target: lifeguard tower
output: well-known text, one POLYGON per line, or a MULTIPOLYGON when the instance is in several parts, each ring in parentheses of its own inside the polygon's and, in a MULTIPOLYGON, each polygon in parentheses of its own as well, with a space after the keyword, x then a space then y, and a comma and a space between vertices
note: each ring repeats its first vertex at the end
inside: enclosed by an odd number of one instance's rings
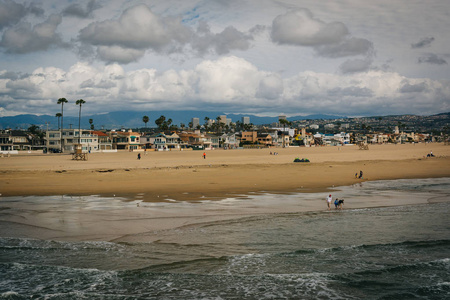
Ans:
POLYGON ((359 150, 369 150, 369 147, 367 143, 360 141, 362 142, 358 142, 357 145, 359 146, 359 150))
POLYGON ((86 161, 87 159, 87 153, 83 153, 82 148, 82 144, 74 144, 74 153, 72 155, 72 160, 82 160, 86 161))

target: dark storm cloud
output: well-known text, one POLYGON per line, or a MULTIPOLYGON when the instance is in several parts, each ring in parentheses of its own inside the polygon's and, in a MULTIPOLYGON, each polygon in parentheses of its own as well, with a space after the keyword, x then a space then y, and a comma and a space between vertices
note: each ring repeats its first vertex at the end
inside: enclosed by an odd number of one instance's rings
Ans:
POLYGON ((416 84, 411 84, 407 82, 406 82, 399 88, 399 92, 404 93, 420 93, 425 91, 428 89, 428 85, 424 82, 416 84))
POLYGON ((80 31, 79 37, 82 42, 98 46, 119 46, 124 48, 141 49, 151 48, 158 51, 168 45, 171 41, 176 40, 183 42, 189 34, 189 31, 181 25, 180 21, 173 18, 162 18, 154 14, 146 5, 142 4, 125 10, 118 20, 109 20, 92 23, 80 31))
POLYGON ((117 84, 111 81, 105 80, 101 80, 100 82, 96 83, 91 79, 85 81, 80 84, 80 88, 91 88, 108 89, 113 88, 117 86, 117 84))
POLYGON ((51 15, 47 20, 32 27, 30 23, 23 22, 13 27, 9 28, 4 32, 0 45, 2 47, 9 53, 16 53, 20 54, 46 50, 53 45, 62 45, 63 43, 60 35, 55 32, 62 20, 60 15, 51 15))
POLYGON ((351 73, 355 73, 368 71, 371 68, 372 60, 370 57, 368 57, 364 59, 358 59, 348 60, 345 62, 339 67, 341 72, 344 74, 351 73))
POLYGON ((365 88, 357 87, 349 87, 343 88, 337 87, 327 91, 328 96, 341 97, 349 97, 347 96, 354 97, 372 97, 374 93, 373 92, 373 91, 368 88, 364 87, 365 88))
POLYGON ((43 14, 43 10, 39 7, 36 4, 32 3, 28 6, 16 3, 11 0, 3 0, 0 4, 0 30, 5 27, 10 26, 16 24, 24 17, 28 14, 40 15, 43 14))
POLYGON ((422 48, 430 45, 435 39, 434 37, 427 37, 425 38, 424 38, 418 42, 413 44, 411 44, 411 46, 413 49, 422 48))
POLYGON ((431 64, 442 65, 447 64, 447 61, 441 57, 440 57, 435 54, 426 54, 426 55, 419 58, 418 61, 420 63, 426 63, 431 64))
POLYGON ((6 71, 2 73, 0 73, 0 79, 6 79, 15 80, 19 78, 19 74, 16 72, 10 71, 6 71))
POLYGON ((229 53, 232 50, 247 50, 250 46, 250 42, 253 38, 252 36, 244 33, 238 30, 232 26, 227 27, 221 32, 216 34, 211 32, 208 24, 204 22, 200 22, 196 34, 192 34, 191 46, 198 54, 202 55, 211 50, 220 55, 229 53))
POLYGON ((92 12, 97 9, 101 8, 101 5, 95 2, 97 1, 93 0, 92 0, 87 3, 86 7, 82 7, 79 3, 75 3, 70 5, 63 10, 63 15, 68 16, 73 16, 81 18, 88 18, 92 16, 92 12))
POLYGON ((336 58, 341 57, 361 55, 368 54, 373 52, 373 43, 365 39, 361 38, 357 38, 351 37, 353 38, 346 39, 338 44, 326 45, 315 47, 316 52, 321 56, 325 57, 336 58))
POLYGON ((349 33, 347 27, 342 23, 338 22, 326 23, 315 18, 309 10, 305 9, 301 9, 289 12, 283 15, 280 15, 275 18, 272 23, 271 36, 273 42, 280 44, 285 44, 303 46, 317 46, 338 43, 342 41, 349 33))
POLYGON ((97 47, 97 55, 102 60, 110 62, 128 63, 139 60, 145 53, 146 49, 159 53, 169 53, 182 51, 184 46, 190 45, 195 52, 203 54, 210 50, 220 54, 225 54, 234 49, 245 50, 249 48, 249 41, 253 38, 230 26, 217 34, 212 33, 206 23, 200 23, 197 33, 182 24, 182 19, 177 17, 162 17, 154 14, 147 5, 141 4, 125 10, 119 19, 92 23, 80 31, 79 39, 82 43, 97 47))

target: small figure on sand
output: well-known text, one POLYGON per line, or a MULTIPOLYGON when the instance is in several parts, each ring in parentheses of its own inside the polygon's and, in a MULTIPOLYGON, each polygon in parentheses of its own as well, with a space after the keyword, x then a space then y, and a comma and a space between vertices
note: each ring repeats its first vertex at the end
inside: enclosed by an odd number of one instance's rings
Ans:
POLYGON ((363 179, 363 172, 361 169, 359 176, 360 179, 363 179))
POLYGON ((432 151, 430 151, 430 153, 426 156, 429 157, 434 157, 434 155, 432 151))
POLYGON ((335 207, 336 211, 338 209, 343 209, 344 199, 340 199, 336 198, 334 202, 335 207))
POLYGON ((206 152, 203 153, 203 158, 206 159, 206 152))
POLYGON ((328 197, 326 197, 326 198, 328 209, 329 211, 331 208, 332 197, 330 193, 328 197))
POLYGON ((355 179, 359 178, 358 177, 358 173, 356 171, 355 175, 355 179))
POLYGON ((141 159, 141 155, 142 154, 138 153, 137 158, 139 161, 141 159))

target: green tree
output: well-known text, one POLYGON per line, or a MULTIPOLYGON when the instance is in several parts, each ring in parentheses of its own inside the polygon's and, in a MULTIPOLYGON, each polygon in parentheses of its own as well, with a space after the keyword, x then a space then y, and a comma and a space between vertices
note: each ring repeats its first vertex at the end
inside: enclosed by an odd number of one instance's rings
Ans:
POLYGON ((40 142, 38 141, 41 140, 44 138, 45 133, 41 130, 39 126, 32 124, 28 129, 27 131, 32 135, 32 143, 33 145, 40 142))
POLYGON ((61 152, 64 152, 64 148, 63 141, 64 143, 63 134, 63 109, 64 103, 68 103, 68 100, 65 98, 59 98, 57 102, 57 104, 61 104, 61 122, 60 131, 61 143, 60 148, 61 146, 61 152))
POLYGON ((60 119, 62 116, 62 114, 61 113, 57 113, 56 112, 55 117, 57 117, 58 121, 58 130, 60 130, 60 119))
POLYGON ((34 124, 33 124, 28 128, 28 132, 32 134, 37 134, 41 131, 40 130, 39 126, 38 126, 34 124))
POLYGON ((164 122, 165 122, 166 118, 164 115, 162 115, 157 119, 155 120, 155 124, 157 125, 160 130, 161 130, 164 122))
POLYGON ((247 131, 251 130, 253 127, 253 123, 243 124, 241 123, 242 130, 247 131))
POLYGON ((147 124, 149 121, 149 117, 145 115, 144 117, 143 115, 142 121, 144 122, 145 126, 145 128, 147 128, 147 124))
POLYGON ((221 133, 225 125, 225 123, 221 122, 221 118, 219 115, 216 119, 217 122, 216 129, 217 134, 221 133))
POLYGON ((76 101, 76 105, 79 105, 79 144, 81 144, 81 112, 82 104, 86 103, 87 102, 82 99, 80 99, 76 101))
POLYGON ((361 127, 361 128, 366 135, 367 132, 367 125, 366 124, 362 124, 361 127))
POLYGON ((209 122, 210 118, 209 117, 205 117, 204 120, 205 121, 204 125, 205 131, 207 131, 209 127, 209 122))
POLYGON ((89 119, 90 129, 93 130, 94 130, 94 128, 93 119, 91 118, 89 119))
POLYGON ((169 118, 167 121, 166 118, 164 115, 162 115, 157 119, 156 118, 155 123, 161 131, 168 130, 172 123, 172 119, 169 118))
POLYGON ((238 131, 242 130, 242 125, 244 124, 240 123, 242 122, 238 120, 237 122, 236 120, 235 126, 235 130, 238 131))

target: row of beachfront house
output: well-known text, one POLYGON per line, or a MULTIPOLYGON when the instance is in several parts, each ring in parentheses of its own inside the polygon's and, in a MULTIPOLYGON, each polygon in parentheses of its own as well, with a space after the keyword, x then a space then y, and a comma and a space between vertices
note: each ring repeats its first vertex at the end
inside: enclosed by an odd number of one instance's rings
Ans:
POLYGON ((76 144, 81 144, 84 152, 104 152, 122 150, 134 151, 139 150, 154 150, 161 151, 189 149, 200 149, 204 150, 221 148, 226 149, 261 147, 317 146, 336 146, 360 143, 392 143, 423 142, 432 141, 431 136, 427 134, 401 133, 397 134, 378 134, 354 135, 350 133, 326 134, 318 133, 314 134, 308 133, 305 129, 272 128, 260 130, 248 131, 235 133, 213 134, 199 131, 162 132, 152 134, 129 131, 104 131, 69 129, 59 130, 52 130, 46 131, 44 139, 39 139, 23 131, 9 130, 0 133, 0 151, 25 150, 40 150, 52 152, 73 152, 76 144))

